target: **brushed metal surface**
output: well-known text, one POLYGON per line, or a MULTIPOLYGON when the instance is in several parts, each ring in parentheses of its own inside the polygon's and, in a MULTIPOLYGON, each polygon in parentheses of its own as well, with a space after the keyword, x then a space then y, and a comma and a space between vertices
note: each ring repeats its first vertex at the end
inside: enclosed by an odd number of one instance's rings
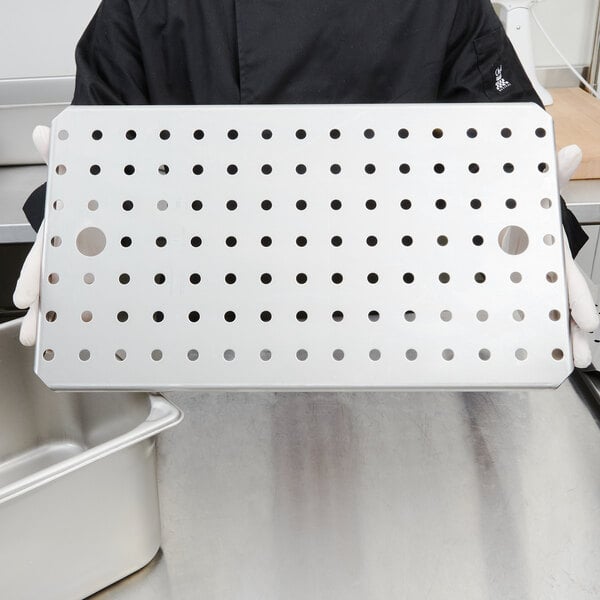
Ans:
POLYGON ((71 107, 53 121, 36 372, 53 389, 398 389, 485 389, 558 386, 572 370, 552 119, 535 104, 482 104, 71 107), (505 253, 499 241, 507 227, 520 226, 528 237, 526 248, 505 253), (91 231, 104 238, 106 246, 91 254, 83 248, 91 231))
POLYGON ((138 393, 58 393, 50 391, 33 373, 33 349, 20 346, 18 333, 22 318, 0 325, 0 380, 3 384, 0 405, 0 598, 8 600, 79 600, 140 568, 154 556, 160 543, 160 522, 156 478, 155 439, 157 433, 179 422, 182 413, 161 396, 138 393))
POLYGON ((32 165, 43 164, 43 160, 32 141, 32 131, 38 125, 50 125, 52 119, 68 106, 68 102, 25 105, 20 104, 14 105, 0 105, 0 165, 32 165))
POLYGON ((43 160, 32 142, 32 132, 36 125, 50 125, 53 118, 69 105, 73 96, 75 79, 73 75, 52 77, 0 78, 0 165, 33 165, 42 164, 43 160))
POLYGON ((75 76, 51 76, 49 77, 0 78, 0 106, 27 106, 55 104, 69 104, 73 96, 75 87, 75 76))
POLYGON ((158 467, 163 529, 162 552, 142 571, 97 595, 93 600, 282 600, 396 600, 596 600, 600 595, 600 430, 584 392, 574 374, 559 389, 495 393, 167 393, 187 414, 181 426, 159 437, 158 467))

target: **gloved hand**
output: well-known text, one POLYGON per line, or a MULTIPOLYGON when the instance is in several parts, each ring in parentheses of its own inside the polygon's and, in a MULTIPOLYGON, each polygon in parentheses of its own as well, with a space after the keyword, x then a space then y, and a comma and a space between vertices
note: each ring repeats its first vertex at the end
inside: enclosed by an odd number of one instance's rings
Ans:
MULTIPOLYGON (((13 295, 13 302, 17 308, 29 309, 22 321, 19 337, 21 343, 26 346, 35 345, 37 322, 39 311, 39 299, 42 257, 42 247, 44 222, 42 221, 34 243, 23 264, 13 295)), ((37 126, 34 130, 32 136, 35 146, 47 165, 48 160, 50 137, 50 129, 45 126, 37 126)))
MULTIPOLYGON (((563 236, 565 252, 565 266, 570 309, 570 329, 573 352, 574 365, 579 368, 585 368, 591 363, 592 359, 591 349, 586 332, 591 332, 599 326, 600 322, 598 312, 591 292, 585 277, 573 259, 566 234, 563 229, 563 236)), ((562 191, 569 181, 581 163, 582 155, 581 149, 575 144, 562 149, 558 154, 558 166, 559 188, 562 191)))

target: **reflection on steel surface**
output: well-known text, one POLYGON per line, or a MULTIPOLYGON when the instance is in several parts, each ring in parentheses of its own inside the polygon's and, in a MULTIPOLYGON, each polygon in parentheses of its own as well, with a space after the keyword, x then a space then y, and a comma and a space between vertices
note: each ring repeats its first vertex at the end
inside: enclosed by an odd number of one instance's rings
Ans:
POLYGON ((600 432, 574 375, 558 389, 484 393, 170 393, 166 396, 186 412, 184 423, 159 437, 159 480, 163 526, 163 554, 139 574, 97 596, 98 600, 187 600, 193 598, 283 600, 402 600, 597 600, 600 592, 600 483, 600 432))

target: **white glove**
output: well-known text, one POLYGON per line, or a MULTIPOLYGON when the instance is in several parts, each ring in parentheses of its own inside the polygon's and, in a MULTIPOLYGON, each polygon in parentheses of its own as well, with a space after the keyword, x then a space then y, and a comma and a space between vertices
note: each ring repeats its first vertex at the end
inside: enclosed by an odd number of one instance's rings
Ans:
MULTIPOLYGON (((42 247, 44 222, 42 221, 34 243, 23 264, 13 295, 13 302, 16 307, 23 309, 29 309, 22 321, 19 337, 21 343, 26 346, 31 346, 35 344, 37 323, 39 311, 39 299, 42 257, 42 247)), ((47 165, 48 161, 50 135, 50 129, 45 126, 37 126, 34 130, 32 136, 35 146, 47 165)))
MULTIPOLYGON (((592 361, 591 349, 586 332, 591 332, 599 326, 600 322, 596 306, 585 276, 573 259, 566 234, 563 229, 566 276, 570 310, 570 329, 574 362, 575 367, 586 368, 592 361)), ((562 149, 558 154, 558 166, 559 188, 561 192, 581 163, 582 155, 581 149, 575 144, 562 149)))

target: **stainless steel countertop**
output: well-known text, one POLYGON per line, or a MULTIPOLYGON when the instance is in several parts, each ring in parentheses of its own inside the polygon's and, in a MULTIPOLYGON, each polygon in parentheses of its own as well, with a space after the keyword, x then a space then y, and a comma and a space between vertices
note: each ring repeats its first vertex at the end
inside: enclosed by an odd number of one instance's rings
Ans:
POLYGON ((597 600, 600 594, 600 431, 574 375, 557 390, 492 393, 243 393, 165 394, 187 413, 181 426, 164 434, 159 440, 159 473, 163 528, 163 550, 148 567, 94 596, 94 600, 207 600, 359 600, 417 599, 422 600, 597 600))

